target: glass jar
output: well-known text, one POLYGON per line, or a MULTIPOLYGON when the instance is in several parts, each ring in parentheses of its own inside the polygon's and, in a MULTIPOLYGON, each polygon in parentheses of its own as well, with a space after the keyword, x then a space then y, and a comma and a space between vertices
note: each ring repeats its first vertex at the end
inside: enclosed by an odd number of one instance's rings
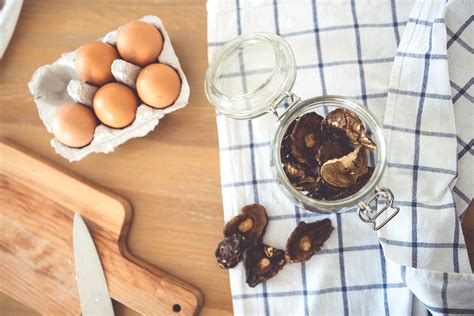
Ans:
POLYGON ((342 212, 357 204, 360 219, 373 225, 374 230, 380 229, 398 213, 399 209, 393 206, 393 194, 389 189, 377 187, 381 179, 387 163, 387 148, 382 129, 373 114, 366 108, 347 98, 339 96, 321 96, 303 100, 291 92, 296 78, 296 64, 291 48, 285 40, 275 34, 267 33, 256 33, 237 37, 228 42, 215 53, 206 74, 205 89, 208 99, 218 112, 235 119, 250 119, 270 113, 274 114, 279 124, 272 141, 270 162, 274 178, 286 196, 298 205, 309 211, 325 213, 342 212), (292 122, 306 113, 313 112, 323 115, 337 108, 345 108, 357 114, 363 122, 367 130, 373 137, 377 146, 371 158, 374 171, 367 183, 358 191, 352 195, 338 200, 319 200, 311 198, 295 188, 286 176, 281 159, 281 144, 286 131, 292 122), (373 201, 385 200, 385 205, 378 210, 371 207, 373 201), (376 220, 385 212, 384 219, 376 220))

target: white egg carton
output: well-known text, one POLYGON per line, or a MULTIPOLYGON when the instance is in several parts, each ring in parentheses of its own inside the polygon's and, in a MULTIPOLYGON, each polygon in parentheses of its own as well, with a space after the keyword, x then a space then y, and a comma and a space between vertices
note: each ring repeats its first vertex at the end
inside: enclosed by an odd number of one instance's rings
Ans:
MULTIPOLYGON (((130 125, 122 129, 114 129, 101 124, 96 127, 93 141, 88 145, 82 148, 72 148, 64 145, 54 138, 50 142, 57 153, 70 161, 77 161, 92 153, 110 153, 118 146, 130 139, 145 136, 155 128, 163 116, 186 106, 189 98, 190 90, 187 80, 172 46, 170 39, 161 20, 155 16, 144 16, 141 20, 152 24, 160 30, 163 36, 164 42, 162 51, 158 58, 157 62, 170 65, 177 71, 181 79, 181 88, 180 93, 175 103, 164 109, 156 109, 141 103, 138 108, 135 121, 130 125)), ((92 99, 98 87, 93 86, 81 81, 75 67, 76 51, 62 54, 60 58, 51 64, 42 66, 35 71, 28 85, 31 93, 34 97, 40 117, 49 132, 52 133, 51 126, 53 115, 60 106, 68 102, 79 102, 92 107, 92 99)), ((112 65, 112 72, 116 80, 125 84, 135 89, 135 80, 141 68, 118 58, 112 65)), ((118 29, 107 34, 98 40, 115 45, 118 29)))

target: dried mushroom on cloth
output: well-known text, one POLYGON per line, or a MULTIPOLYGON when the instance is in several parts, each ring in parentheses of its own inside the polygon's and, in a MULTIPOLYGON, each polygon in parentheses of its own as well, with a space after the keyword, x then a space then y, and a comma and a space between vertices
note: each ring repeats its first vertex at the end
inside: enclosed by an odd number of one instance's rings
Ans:
POLYGON ((218 263, 221 268, 227 269, 235 267, 241 260, 242 258, 244 247, 242 236, 236 234, 227 237, 222 241, 219 244, 215 252, 218 263))
POLYGON ((339 108, 328 113, 324 118, 313 112, 305 114, 292 122, 286 131, 281 144, 280 153, 284 171, 289 181, 295 188, 311 198, 319 200, 333 200, 342 199, 359 191, 369 180, 373 170, 368 163, 368 149, 372 150, 376 149, 376 145, 368 136, 362 120, 354 113, 346 109, 339 108))
POLYGON ((287 262, 292 263, 303 262, 308 260, 316 253, 320 252, 321 248, 331 234, 334 229, 329 219, 325 219, 323 220, 311 223, 300 222, 287 241, 285 254, 287 262))
POLYGON ((225 237, 223 241, 220 242, 215 252, 216 259, 220 267, 226 269, 235 267, 241 260, 244 250, 251 246, 261 242, 268 223, 268 217, 265 208, 258 204, 246 205, 241 210, 241 214, 231 219, 226 225, 223 232, 225 237))
POLYGON ((268 222, 268 217, 266 211, 264 207, 258 204, 253 204, 251 205, 244 206, 241 210, 239 215, 231 219, 226 225, 224 229, 224 235, 229 236, 235 234, 240 234, 244 238, 245 242, 251 245, 261 242, 267 226, 268 222))
POLYGON ((250 287, 254 287, 278 274, 287 263, 294 263, 307 261, 315 254, 319 252, 324 243, 329 237, 334 229, 329 219, 324 220, 311 223, 300 222, 289 238, 286 245, 286 251, 275 248, 262 242, 263 237, 268 223, 268 217, 264 207, 256 204, 246 206, 241 209, 241 214, 235 217, 225 226, 224 231, 225 238, 219 244, 215 252, 216 259, 220 267, 226 269, 233 268, 243 259, 246 276, 246 282, 250 287))
POLYGON ((247 249, 244 255, 244 264, 246 272, 246 282, 250 287, 254 287, 262 282, 274 277, 283 267, 286 263, 285 257, 285 253, 283 250, 277 249, 265 244, 258 244, 247 249))
POLYGON ((263 236, 265 232, 268 222, 268 217, 265 208, 258 204, 246 205, 241 210, 241 214, 231 219, 226 225, 223 232, 225 236, 224 240, 220 242, 215 252, 216 259, 220 267, 225 269, 234 268, 244 257, 244 264, 249 286, 254 287, 258 284, 275 276, 282 268, 286 263, 284 251, 262 243, 263 236))

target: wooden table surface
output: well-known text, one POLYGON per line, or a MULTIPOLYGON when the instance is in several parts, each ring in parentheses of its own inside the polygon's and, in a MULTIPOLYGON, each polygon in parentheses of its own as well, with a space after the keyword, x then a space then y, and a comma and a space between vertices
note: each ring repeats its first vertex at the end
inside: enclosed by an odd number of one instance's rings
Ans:
MULTIPOLYGON (((207 36, 205 0, 157 0, 127 1, 93 0, 87 1, 25 0, 16 31, 0 65, 0 134, 96 183, 108 188, 128 199, 134 207, 134 217, 129 238, 129 248, 134 255, 200 288, 205 297, 202 315, 224 315, 233 313, 227 272, 218 268, 213 253, 221 234, 223 219, 219 172, 219 157, 214 110, 209 106, 203 90, 203 80, 207 65, 207 36), (124 23, 145 15, 157 15, 163 20, 191 87, 189 107, 173 113, 162 120, 156 130, 145 137, 127 142, 111 154, 94 154, 79 162, 70 163, 55 153, 49 142, 51 137, 38 117, 36 107, 27 87, 32 74, 37 67, 54 61, 63 52, 74 50, 86 41, 93 40, 124 23)), ((31 315, 36 313, 0 293, 0 310, 3 315, 31 315)), ((474 243, 474 211, 467 215, 463 228, 471 248, 474 243)), ((132 311, 116 303, 119 315, 134 315, 132 311)), ((470 247, 471 262, 474 252, 470 247)))

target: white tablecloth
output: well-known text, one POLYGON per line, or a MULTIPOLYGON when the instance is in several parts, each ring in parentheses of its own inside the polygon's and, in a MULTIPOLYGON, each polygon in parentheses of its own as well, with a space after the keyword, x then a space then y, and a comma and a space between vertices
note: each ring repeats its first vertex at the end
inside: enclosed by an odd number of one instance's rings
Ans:
MULTIPOLYGON (((332 1, 208 0, 208 29, 209 57, 227 41, 238 35, 260 31, 278 33, 288 41, 295 54, 298 72, 293 91, 304 98, 330 94, 352 97, 370 109, 383 124, 389 147, 389 163, 382 183, 394 192, 397 205, 401 208, 399 215, 378 233, 358 219, 354 207, 345 213, 334 215, 315 214, 295 207, 282 193, 273 179, 270 167, 270 142, 277 125, 272 116, 266 116, 250 121, 237 121, 221 115, 217 118, 221 159, 221 172, 225 219, 230 220, 245 204, 260 203, 268 209, 270 221, 263 241, 282 250, 289 235, 299 221, 312 221, 328 217, 336 229, 320 253, 306 263, 286 265, 276 277, 254 288, 249 288, 245 282, 245 272, 241 264, 229 271, 235 315, 404 315, 422 313, 426 307, 434 314, 474 314, 474 281, 460 224, 464 211, 473 195, 473 116, 472 92, 473 2, 417 1, 332 1)), ((235 84, 240 85, 259 69, 246 69, 235 78, 235 84)))

